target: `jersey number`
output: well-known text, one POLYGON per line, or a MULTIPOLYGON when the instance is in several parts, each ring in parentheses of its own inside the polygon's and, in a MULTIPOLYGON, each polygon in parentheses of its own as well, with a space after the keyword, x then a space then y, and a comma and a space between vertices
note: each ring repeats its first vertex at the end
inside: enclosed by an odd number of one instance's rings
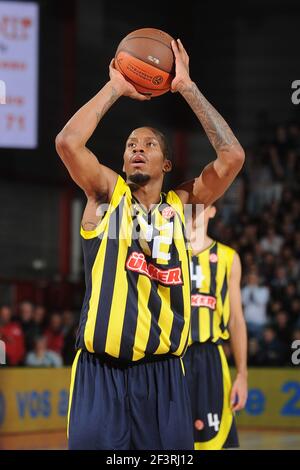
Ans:
POLYGON ((196 288, 201 289, 203 282, 205 278, 202 271, 201 265, 195 265, 192 263, 190 263, 190 267, 191 279, 192 282, 196 282, 196 288), (195 271, 194 269, 195 267, 195 271))
POLYGON ((160 231, 166 232, 164 236, 160 235, 156 235, 154 238, 153 243, 152 257, 158 259, 162 259, 167 261, 171 258, 171 254, 169 252, 169 247, 172 243, 173 237, 173 222, 170 222, 165 224, 161 226, 155 227, 160 231), (168 245, 168 252, 164 251, 162 251, 163 247, 162 245, 168 245))
POLYGON ((214 431, 215 429, 216 433, 219 429, 220 422, 218 418, 218 414, 216 413, 213 415, 212 413, 208 413, 207 417, 208 419, 208 423, 209 427, 214 427, 214 431))

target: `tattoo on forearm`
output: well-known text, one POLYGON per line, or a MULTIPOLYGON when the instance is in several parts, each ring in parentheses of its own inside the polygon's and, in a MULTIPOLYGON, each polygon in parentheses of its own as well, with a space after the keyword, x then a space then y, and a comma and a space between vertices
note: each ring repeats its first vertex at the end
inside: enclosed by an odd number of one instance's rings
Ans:
POLYGON ((182 94, 195 113, 202 125, 211 143, 216 151, 230 151, 233 146, 240 146, 240 145, 227 123, 210 103, 206 99, 198 89, 195 83, 193 83, 181 92, 182 94))
POLYGON ((103 107, 100 111, 96 112, 97 123, 98 125, 100 121, 104 115, 116 100, 117 100, 118 96, 117 92, 113 86, 112 89, 111 95, 107 102, 103 105, 103 107))

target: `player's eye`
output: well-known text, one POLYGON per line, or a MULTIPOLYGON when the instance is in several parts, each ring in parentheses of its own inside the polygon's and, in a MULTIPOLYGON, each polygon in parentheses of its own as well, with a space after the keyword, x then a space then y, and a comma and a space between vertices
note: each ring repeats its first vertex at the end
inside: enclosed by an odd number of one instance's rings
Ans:
POLYGON ((136 143, 130 142, 126 145, 129 147, 132 147, 136 145, 134 144, 136 143))
POLYGON ((151 147, 155 147, 156 143, 155 145, 155 142, 151 142, 151 141, 146 144, 151 147))

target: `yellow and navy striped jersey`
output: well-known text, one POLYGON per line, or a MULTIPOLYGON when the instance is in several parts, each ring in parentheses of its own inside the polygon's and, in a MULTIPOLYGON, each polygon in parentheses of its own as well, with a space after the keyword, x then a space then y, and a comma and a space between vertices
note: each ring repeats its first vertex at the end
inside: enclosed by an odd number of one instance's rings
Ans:
POLYGON ((191 308, 190 302, 189 251, 184 230, 184 216, 182 203, 174 190, 161 195, 160 203, 147 213, 133 196, 127 183, 119 176, 109 205, 100 223, 94 231, 81 230, 84 259, 86 291, 82 308, 76 343, 77 348, 82 348, 90 352, 128 362, 136 361, 156 355, 169 355, 182 356, 188 344, 191 308))
POLYGON ((215 343, 229 338, 228 324, 230 315, 229 292, 229 279, 235 252, 232 248, 214 240, 210 247, 192 258, 190 266, 191 280, 191 307, 192 311, 190 336, 189 343, 210 341, 215 343))

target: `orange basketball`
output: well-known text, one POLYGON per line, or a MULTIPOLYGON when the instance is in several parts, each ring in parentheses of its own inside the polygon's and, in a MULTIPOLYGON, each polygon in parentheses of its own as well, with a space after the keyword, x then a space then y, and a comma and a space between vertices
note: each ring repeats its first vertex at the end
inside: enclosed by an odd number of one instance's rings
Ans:
POLYGON ((151 28, 143 28, 132 32, 125 37, 120 43, 117 49, 115 57, 115 66, 117 70, 121 72, 130 83, 134 85, 138 92, 153 96, 159 96, 169 91, 171 83, 174 77, 175 64, 174 60, 174 56, 171 45, 172 37, 167 33, 157 29, 151 28))

